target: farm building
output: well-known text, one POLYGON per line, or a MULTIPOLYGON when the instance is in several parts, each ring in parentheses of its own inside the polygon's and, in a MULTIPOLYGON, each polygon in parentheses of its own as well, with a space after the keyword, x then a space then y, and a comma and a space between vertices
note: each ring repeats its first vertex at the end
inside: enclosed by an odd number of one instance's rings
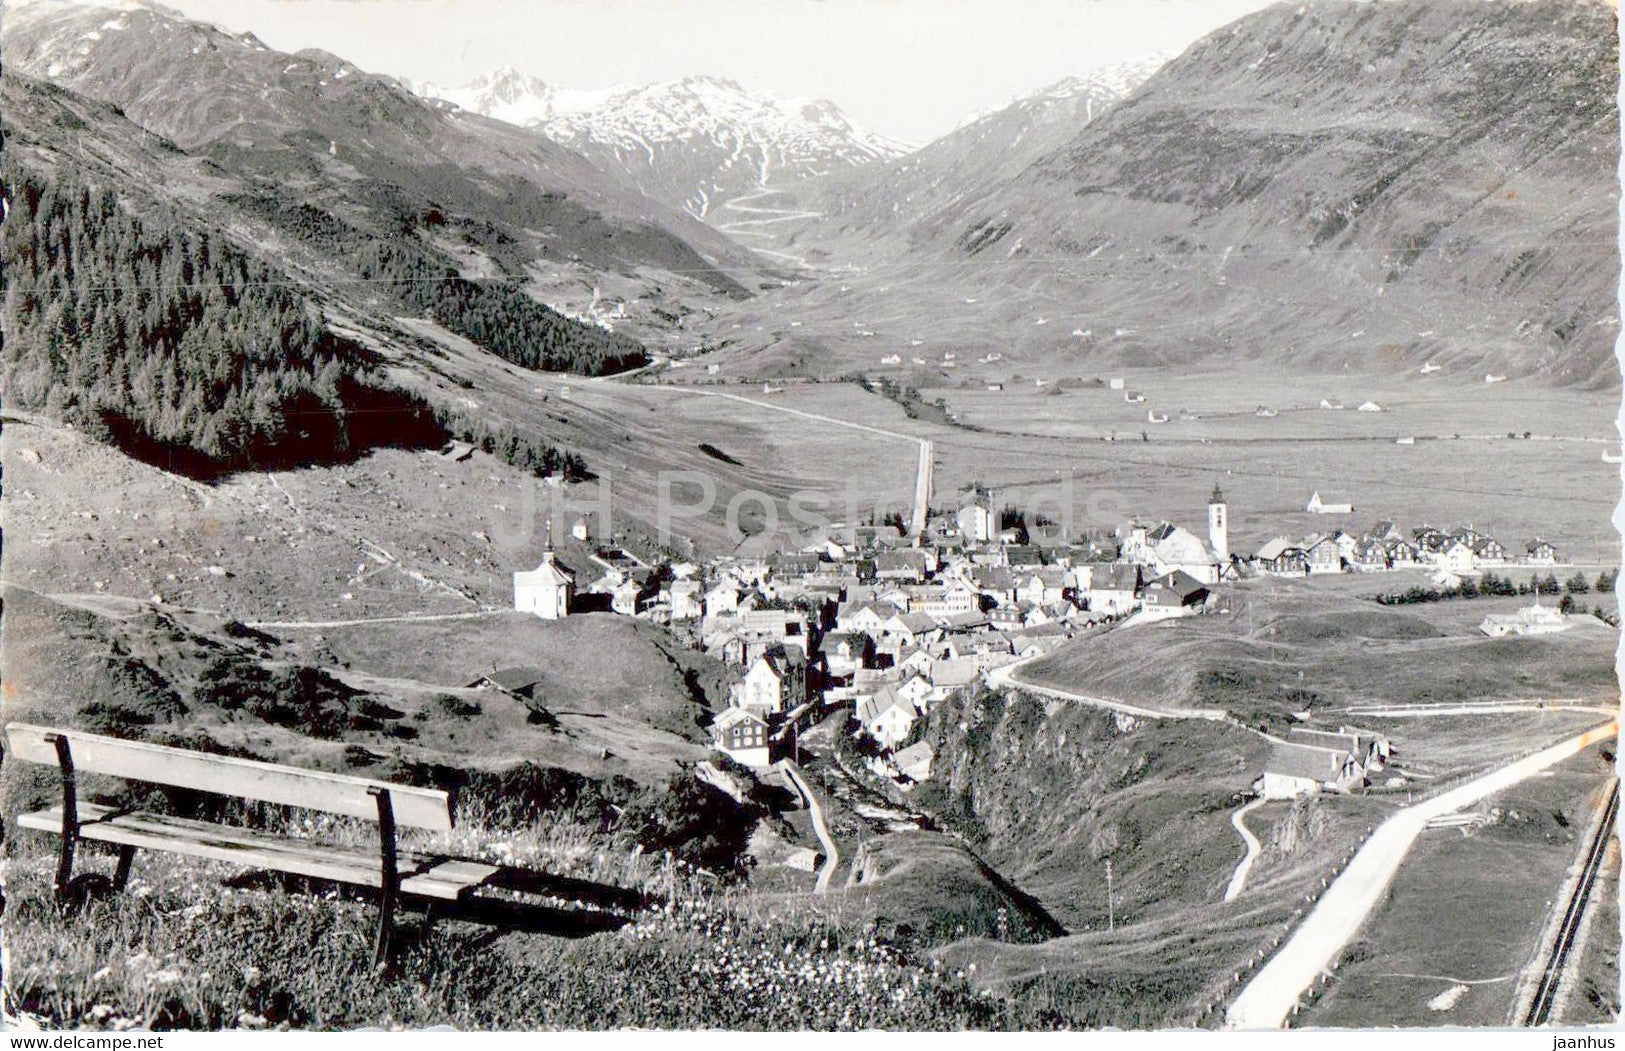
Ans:
POLYGON ((1497 637, 1558 633, 1569 628, 1568 618, 1557 608, 1543 605, 1538 600, 1532 605, 1518 610, 1511 614, 1488 614, 1480 623, 1479 628, 1486 636, 1497 637))
POLYGON ((1145 613, 1163 616, 1176 616, 1194 612, 1202 607, 1211 594, 1207 585, 1181 570, 1175 571, 1146 583, 1142 593, 1142 605, 1145 613))
POLYGON ((1307 513, 1314 514, 1347 514, 1353 512, 1353 505, 1349 502, 1325 501, 1317 490, 1312 495, 1306 506, 1307 513))
POLYGON ((1346 791, 1364 782, 1364 770, 1352 751, 1346 748, 1331 748, 1287 741, 1276 744, 1267 762, 1262 781, 1262 794, 1267 799, 1283 799, 1326 791, 1346 791))

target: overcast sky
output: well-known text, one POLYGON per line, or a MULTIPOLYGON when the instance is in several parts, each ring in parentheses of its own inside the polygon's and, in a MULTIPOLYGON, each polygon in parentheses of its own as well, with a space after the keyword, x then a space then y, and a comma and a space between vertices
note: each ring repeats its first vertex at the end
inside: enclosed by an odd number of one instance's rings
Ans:
POLYGON ((957 126, 970 112, 988 110, 1059 79, 1158 52, 1176 53, 1212 30, 1266 4, 1263 0, 162 0, 186 13, 236 32, 250 30, 277 50, 322 47, 368 70, 454 87, 492 69, 510 65, 561 87, 588 88, 649 83, 700 74, 726 76, 755 91, 832 99, 861 125, 911 143, 920 144, 957 126))

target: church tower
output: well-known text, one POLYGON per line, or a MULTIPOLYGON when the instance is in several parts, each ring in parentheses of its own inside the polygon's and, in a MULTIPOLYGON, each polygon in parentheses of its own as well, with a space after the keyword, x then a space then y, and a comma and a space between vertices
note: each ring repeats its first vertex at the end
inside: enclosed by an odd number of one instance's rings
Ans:
POLYGON ((1228 540, 1228 508, 1221 490, 1216 483, 1208 505, 1208 519, 1210 544, 1217 555, 1221 565, 1230 563, 1230 552, 1228 540))

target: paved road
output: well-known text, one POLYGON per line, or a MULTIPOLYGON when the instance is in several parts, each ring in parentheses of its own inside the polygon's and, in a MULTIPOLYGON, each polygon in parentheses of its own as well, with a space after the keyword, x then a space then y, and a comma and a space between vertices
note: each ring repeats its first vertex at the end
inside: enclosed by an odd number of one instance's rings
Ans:
POLYGON ((1342 952, 1386 891, 1419 834, 1432 819, 1449 814, 1518 783, 1600 742, 1618 736, 1618 718, 1559 744, 1533 754, 1432 798, 1404 808, 1380 824, 1287 942, 1242 990, 1227 1012, 1226 1029, 1280 1029, 1303 994, 1342 952))
POLYGON ((782 767, 806 802, 814 831, 825 850, 825 861, 818 874, 815 889, 819 893, 826 892, 839 863, 839 853, 835 842, 828 829, 821 804, 803 777, 797 765, 789 760, 782 760, 782 767))
POLYGON ((1250 812, 1263 804, 1267 800, 1260 798, 1247 803, 1231 815, 1231 822, 1243 839, 1246 849, 1244 857, 1238 864, 1227 887, 1224 898, 1226 902, 1234 900, 1243 891, 1250 870, 1261 850, 1261 843, 1245 823, 1245 817, 1250 812))

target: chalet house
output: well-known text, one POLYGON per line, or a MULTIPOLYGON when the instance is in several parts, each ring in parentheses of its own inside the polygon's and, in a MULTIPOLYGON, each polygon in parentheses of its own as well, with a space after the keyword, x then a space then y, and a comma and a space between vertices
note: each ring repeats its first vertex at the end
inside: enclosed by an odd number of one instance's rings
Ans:
POLYGON ((1380 571, 1394 568, 1391 561, 1385 541, 1377 537, 1366 535, 1357 540, 1348 556, 1349 566, 1358 571, 1380 571))
POLYGON ((874 642, 869 636, 860 632, 830 633, 819 642, 818 652, 824 659, 826 674, 832 678, 849 680, 859 668, 871 666, 875 652, 874 642))
POLYGON ((1366 535, 1379 541, 1404 540, 1404 534, 1393 520, 1380 520, 1371 529, 1367 531, 1366 535))
POLYGON ((1423 557, 1440 555, 1450 544, 1450 537, 1440 530, 1427 526, 1413 530, 1413 538, 1416 548, 1423 557))
POLYGON ((1385 540, 1385 549, 1391 566, 1395 568, 1403 568, 1415 565, 1419 560, 1418 550, 1414 544, 1401 537, 1385 540))
POLYGON ((1140 568, 1136 565, 1120 563, 1090 565, 1083 595, 1090 611, 1107 615, 1116 615, 1128 612, 1137 607, 1141 581, 1140 568))
POLYGON ((1313 574, 1337 573, 1343 571, 1343 553, 1334 536, 1306 538, 1303 545, 1308 573, 1313 574))
POLYGON ((934 619, 923 614, 915 613, 895 614, 882 624, 877 649, 891 652, 896 659, 904 650, 918 646, 940 630, 934 619))
POLYGON ((1294 725, 1288 729, 1287 738, 1289 742, 1323 748, 1345 751, 1359 764, 1362 775, 1368 775, 1382 769, 1390 753, 1390 749, 1386 738, 1374 733, 1357 731, 1344 727, 1335 732, 1294 725))
POLYGON ((1303 575, 1309 571, 1307 554, 1302 547, 1284 538, 1278 537, 1267 542, 1255 555, 1255 561, 1260 571, 1277 575, 1303 575))
POLYGON ((921 712, 927 710, 935 697, 935 690, 929 679, 922 675, 914 675, 906 678, 896 689, 897 696, 921 712))
POLYGON ((948 584, 912 608, 936 619, 980 612, 980 596, 975 588, 966 583, 956 580, 948 584))
POLYGON ((823 563, 819 553, 804 552, 782 553, 771 555, 769 562, 774 578, 780 580, 796 579, 817 571, 823 563))
POLYGON ((1554 545, 1537 537, 1526 546, 1524 561, 1530 564, 1545 565, 1554 565, 1558 559, 1558 552, 1554 545))
POLYGON ((1164 616, 1189 614, 1201 608, 1207 601, 1211 593, 1207 585, 1181 570, 1177 570, 1165 576, 1157 578, 1145 584, 1142 593, 1142 605, 1146 613, 1164 616))
POLYGON ((1351 751, 1341 748, 1330 748, 1288 741, 1275 744, 1266 765, 1262 781, 1262 793, 1265 799, 1284 799, 1327 791, 1347 791, 1363 783, 1364 773, 1359 762, 1351 751))
POLYGON ((928 648, 921 647, 913 649, 899 654, 899 658, 895 665, 901 675, 920 675, 929 676, 936 659, 928 648))
POLYGON ((793 650, 781 650, 762 654, 752 663, 735 695, 738 707, 749 708, 761 713, 778 713, 798 706, 807 699, 806 665, 800 654, 793 650))
POLYGON ((1004 550, 1004 562, 1007 567, 1020 571, 1045 565, 1044 551, 1039 546, 1028 544, 1008 545, 1004 550))
POLYGON ((712 725, 713 742, 716 748, 743 765, 760 769, 771 765, 770 727, 766 719, 755 710, 748 708, 730 707, 719 713, 712 725))
POLYGON ((658 594, 657 588, 653 585, 653 578, 649 571, 641 569, 629 573, 618 583, 613 585, 609 591, 611 598, 611 608, 615 613, 625 616, 636 616, 646 611, 658 594))
POLYGON ((1025 613, 1019 605, 1012 604, 999 607, 989 612, 988 617, 990 627, 997 631, 1014 632, 1025 626, 1025 613))
POLYGON ((1348 514, 1353 512, 1353 505, 1345 501, 1327 501, 1322 498, 1320 493, 1316 490, 1312 495, 1306 506, 1306 512, 1312 514, 1348 514))
POLYGON ((1482 536, 1472 546, 1475 557, 1482 563, 1491 564, 1503 564, 1506 560, 1506 552, 1504 547, 1492 537, 1482 536))
POLYGON ((667 598, 672 621, 699 619, 704 613, 700 582, 692 577, 673 580, 668 589, 667 598))
POLYGON ((961 657, 936 661, 929 672, 929 678, 933 689, 933 700, 940 700, 959 690, 972 686, 979 680, 980 670, 974 657, 961 657))
POLYGON ((981 595, 987 598, 996 606, 1010 605, 1015 601, 1016 581, 1015 575, 1006 567, 982 566, 973 571, 975 585, 981 595))
POLYGON ((706 617, 735 614, 738 610, 741 593, 740 588, 731 580, 723 579, 714 584, 704 595, 704 613, 706 617))
POLYGON ((794 609, 770 609, 752 609, 742 614, 740 622, 743 632, 747 635, 795 645, 805 653, 808 645, 809 619, 805 611, 794 609))
POLYGON ((929 779, 934 755, 932 748, 927 742, 922 741, 896 752, 892 757, 893 763, 901 775, 917 783, 929 779))
POLYGON ((877 690, 873 696, 860 698, 855 709, 855 715, 866 732, 886 750, 893 750, 908 737, 919 714, 916 708, 899 696, 895 687, 887 685, 877 690))
POLYGON ((924 580, 935 568, 932 556, 923 548, 904 548, 896 550, 879 552, 875 557, 875 575, 878 580, 889 581, 918 582, 924 580))
POLYGON ((1064 569, 1046 567, 1034 571, 1020 573, 1016 593, 1017 601, 1034 605, 1055 606, 1063 602, 1072 580, 1072 575, 1064 569))
POLYGON ((838 612, 836 624, 837 630, 845 632, 862 632, 877 637, 881 635, 885 624, 900 611, 890 603, 874 602, 866 602, 847 607, 838 612))

